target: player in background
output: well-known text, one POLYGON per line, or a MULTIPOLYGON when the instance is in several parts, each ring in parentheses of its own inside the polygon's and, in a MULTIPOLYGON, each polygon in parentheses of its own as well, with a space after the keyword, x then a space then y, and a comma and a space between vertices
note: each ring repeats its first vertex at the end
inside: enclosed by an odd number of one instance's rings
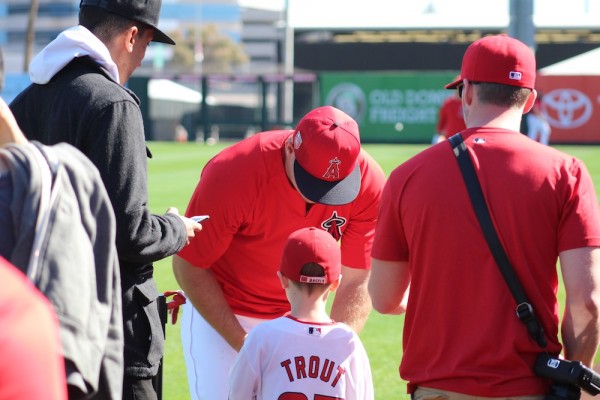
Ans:
POLYGON ((341 255, 339 246, 330 234, 319 228, 310 227, 301 229, 291 234, 284 248, 278 273, 281 284, 291 305, 291 313, 259 325, 249 334, 231 370, 229 400, 266 399, 306 399, 325 398, 367 400, 374 398, 370 364, 364 348, 357 334, 345 324, 333 321, 326 312, 327 295, 337 289, 341 280, 341 255))
POLYGON ((191 304, 185 304, 180 327, 192 399, 226 400, 228 395, 228 376, 231 366, 249 331, 259 323, 279 317, 290 311, 290 305, 277 277, 282 249, 291 233, 301 228, 313 226, 325 230, 340 242, 344 280, 336 291, 331 310, 332 319, 345 323, 358 332, 362 329, 372 306, 367 292, 370 263, 370 251, 373 238, 379 200, 385 177, 382 168, 361 148, 358 125, 351 117, 334 107, 326 106, 316 108, 303 117, 295 130, 273 130, 256 134, 225 149, 206 164, 185 215, 209 215, 210 219, 203 225, 202 235, 198 235, 173 258, 174 273, 191 304))
POLYGON ((523 117, 527 119, 527 126, 528 128, 527 133, 528 137, 545 145, 549 145, 549 143, 551 132, 551 127, 547 117, 542 109, 542 95, 539 93, 530 112, 523 117))
MULTIPOLYGON (((462 101, 455 92, 450 96, 445 99, 440 108, 438 115, 438 121, 436 127, 436 133, 432 140, 432 144, 435 144, 444 140, 445 140, 451 136, 466 129, 463 112, 462 101)), ((461 78, 458 75, 455 80, 461 78)))

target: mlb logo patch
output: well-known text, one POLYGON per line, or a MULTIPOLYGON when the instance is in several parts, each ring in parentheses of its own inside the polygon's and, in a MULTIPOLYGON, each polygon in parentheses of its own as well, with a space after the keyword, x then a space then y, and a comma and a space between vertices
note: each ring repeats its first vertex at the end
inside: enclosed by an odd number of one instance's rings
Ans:
POLYGON ((302 143, 302 137, 300 131, 297 131, 297 132, 294 138, 294 144, 293 142, 294 148, 295 150, 299 149, 299 148, 302 143))
POLYGON ((320 336, 321 334, 321 328, 317 327, 309 327, 308 329, 308 333, 311 335, 315 335, 320 336))
POLYGON ((509 74, 509 79, 514 80, 521 80, 522 78, 522 73, 520 72, 515 71, 511 71, 509 74))

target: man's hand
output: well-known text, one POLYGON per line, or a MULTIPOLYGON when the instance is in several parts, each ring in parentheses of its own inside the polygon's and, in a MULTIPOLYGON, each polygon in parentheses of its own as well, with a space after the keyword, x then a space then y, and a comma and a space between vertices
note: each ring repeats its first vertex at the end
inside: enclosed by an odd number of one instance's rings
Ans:
POLYGON ((169 207, 166 213, 169 214, 173 214, 177 215, 181 219, 184 224, 186 228, 187 234, 187 243, 189 244, 190 240, 195 237, 195 233, 202 231, 202 225, 199 223, 191 219, 184 216, 180 215, 178 209, 174 207, 169 207))

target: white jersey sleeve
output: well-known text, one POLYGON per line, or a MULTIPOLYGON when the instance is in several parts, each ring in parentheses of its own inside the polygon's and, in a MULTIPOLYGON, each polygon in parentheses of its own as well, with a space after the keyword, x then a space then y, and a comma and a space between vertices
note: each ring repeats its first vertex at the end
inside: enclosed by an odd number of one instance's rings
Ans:
POLYGON ((282 317, 258 325, 248 336, 230 372, 230 389, 229 400, 267 399, 290 400, 372 400, 374 397, 370 364, 365 350, 359 338, 347 325, 340 323, 316 324, 302 322, 289 317, 282 317))
POLYGON ((240 399, 252 400, 257 398, 256 395, 260 390, 260 372, 255 369, 256 365, 252 360, 248 358, 250 352, 241 350, 231 368, 229 377, 230 387, 229 400, 240 399))

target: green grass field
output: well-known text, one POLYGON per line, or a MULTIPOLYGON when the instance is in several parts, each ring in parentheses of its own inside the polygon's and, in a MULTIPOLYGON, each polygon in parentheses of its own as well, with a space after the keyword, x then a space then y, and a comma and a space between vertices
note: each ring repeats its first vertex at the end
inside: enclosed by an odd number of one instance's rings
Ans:
MULTIPOLYGON (((175 206, 183 213, 198 180, 202 168, 207 161, 228 144, 220 144, 213 146, 190 143, 186 144, 174 143, 150 142, 149 146, 155 158, 149 160, 149 191, 150 207, 154 213, 164 213, 169 206, 175 206)), ((405 383, 398 377, 398 367, 401 356, 401 335, 404 318, 400 316, 387 316, 372 312, 366 325, 360 336, 369 355, 373 374, 376 398, 384 400, 399 399, 408 399, 405 383)), ((168 400, 190 400, 178 325, 168 325, 163 378, 163 399, 168 400)), ((397 165, 425 148, 425 145, 365 144, 365 148, 379 163, 387 174, 397 165)), ((600 148, 596 146, 555 146, 558 148, 583 160, 586 164, 594 180, 597 195, 600 199, 600 148)), ((178 285, 172 274, 171 258, 157 262, 155 275, 161 291, 179 289, 178 285)))

